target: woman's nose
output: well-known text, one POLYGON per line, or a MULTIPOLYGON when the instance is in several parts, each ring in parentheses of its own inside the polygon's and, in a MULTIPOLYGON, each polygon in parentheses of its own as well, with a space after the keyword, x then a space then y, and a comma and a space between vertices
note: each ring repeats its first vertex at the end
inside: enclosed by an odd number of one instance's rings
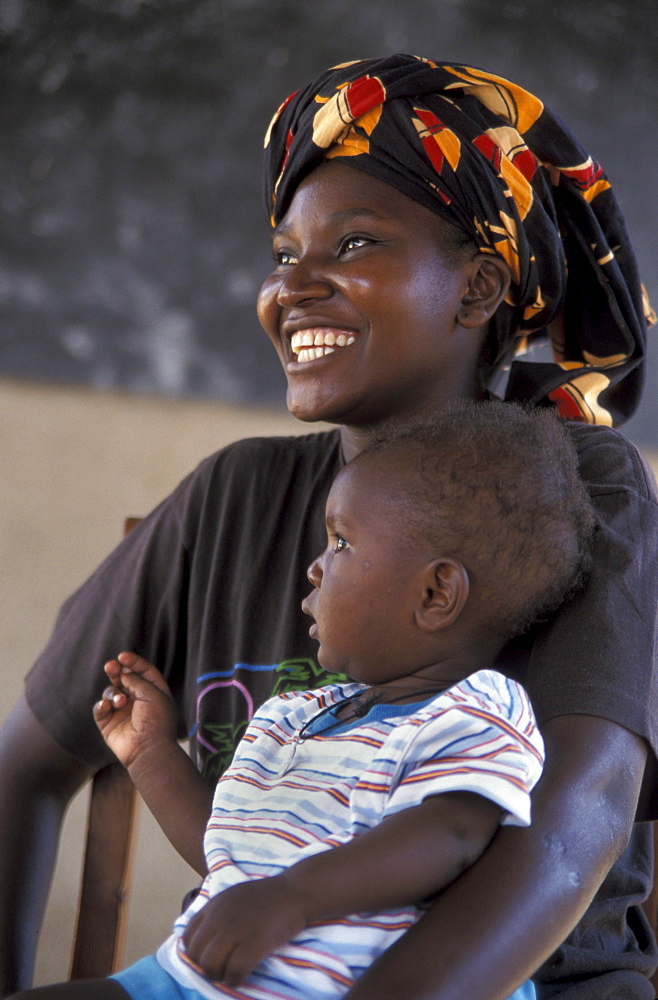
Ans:
POLYGON ((333 288, 327 274, 320 266, 302 258, 295 264, 286 269, 280 277, 280 281, 277 292, 277 300, 279 304, 288 308, 297 306, 307 301, 324 300, 330 297, 333 293, 333 288))
POLYGON ((318 556, 311 564, 308 568, 307 572, 307 576, 310 582, 314 587, 318 588, 321 586, 322 576, 321 562, 322 556, 318 556))

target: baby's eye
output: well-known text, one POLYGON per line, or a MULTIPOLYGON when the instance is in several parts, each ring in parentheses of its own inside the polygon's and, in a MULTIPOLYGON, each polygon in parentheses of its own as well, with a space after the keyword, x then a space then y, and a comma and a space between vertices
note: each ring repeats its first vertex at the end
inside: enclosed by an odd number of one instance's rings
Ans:
POLYGON ((349 543, 341 536, 336 536, 334 544, 334 551, 339 552, 349 547, 349 543))

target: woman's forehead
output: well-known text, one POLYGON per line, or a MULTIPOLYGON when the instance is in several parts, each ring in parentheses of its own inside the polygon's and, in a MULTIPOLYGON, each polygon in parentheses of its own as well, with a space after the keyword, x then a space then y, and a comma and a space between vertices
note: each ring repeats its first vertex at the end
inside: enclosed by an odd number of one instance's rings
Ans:
MULTIPOLYGON (((355 167, 343 162, 327 160, 310 172, 298 185, 293 196, 291 206, 310 192, 319 192, 323 197, 332 196, 332 198, 347 200, 372 211, 372 205, 385 205, 388 198, 394 197, 410 202, 408 198, 389 184, 360 170, 355 167)), ((289 214, 290 208, 284 219, 289 214)))
POLYGON ((296 224, 313 222, 334 223, 351 222, 361 219, 365 221, 396 221, 414 226, 421 225, 431 228, 441 235, 454 228, 441 216, 429 210, 386 182, 343 162, 326 161, 311 172, 298 186, 285 215, 274 230, 274 236, 286 236, 296 224))

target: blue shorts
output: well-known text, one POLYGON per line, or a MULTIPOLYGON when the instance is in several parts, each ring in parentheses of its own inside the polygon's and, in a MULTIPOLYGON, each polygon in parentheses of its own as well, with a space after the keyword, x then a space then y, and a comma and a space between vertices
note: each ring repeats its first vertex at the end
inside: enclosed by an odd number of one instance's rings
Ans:
MULTIPOLYGON (((154 956, 148 956, 127 969, 110 977, 118 982, 133 1000, 202 1000, 199 993, 194 990, 183 987, 168 973, 161 967, 154 956)), ((536 1000, 536 992, 533 983, 527 980, 508 1000, 536 1000)))
POLYGON ((536 990, 534 984, 529 980, 528 980, 512 994, 509 1000, 537 1000, 536 990))
POLYGON ((162 968, 154 956, 147 956, 128 968, 109 977, 117 981, 133 1000, 200 1000, 200 995, 197 991, 183 987, 168 973, 162 968))

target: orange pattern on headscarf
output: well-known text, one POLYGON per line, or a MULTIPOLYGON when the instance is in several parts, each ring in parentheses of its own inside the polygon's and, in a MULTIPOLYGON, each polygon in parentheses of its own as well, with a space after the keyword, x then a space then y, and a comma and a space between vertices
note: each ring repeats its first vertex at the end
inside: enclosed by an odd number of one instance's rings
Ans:
POLYGON ((351 156, 366 154, 370 151, 370 145, 367 139, 357 131, 357 127, 371 135, 379 120, 382 109, 381 104, 357 119, 352 126, 348 126, 337 137, 335 141, 329 149, 326 158, 330 159, 341 156, 351 156))
POLYGON ((412 117, 413 124, 417 131, 421 142, 429 159, 437 173, 441 174, 446 159, 453 172, 457 170, 460 158, 461 144, 459 139, 452 130, 448 128, 430 111, 415 107, 414 111, 417 117, 412 117))
MULTIPOLYGON (((610 379, 600 372, 592 371, 575 377, 558 387, 548 394, 548 398, 555 404, 559 413, 563 418, 586 423, 612 426, 612 418, 610 414, 599 402, 599 396, 610 384, 610 379)), ((574 365, 575 368, 583 365, 574 365)))
MULTIPOLYGON (((515 221, 508 213, 499 212, 500 224, 495 224, 485 220, 475 220, 475 226, 482 239, 481 252, 496 252, 505 260, 510 269, 513 285, 518 285, 520 278, 520 267, 518 245, 518 234, 515 221)), ((506 300, 512 305, 516 305, 513 288, 511 286, 506 300)))
MULTIPOLYGON (((366 75, 340 88, 334 96, 324 104, 314 117, 312 139, 317 146, 328 149, 335 143, 342 141, 343 134, 355 122, 360 120, 385 100, 386 92, 380 80, 366 75)), ((370 132, 380 119, 378 114, 376 119, 370 119, 370 132)))
POLYGON ((513 127, 523 134, 538 120, 544 109, 543 103, 534 95, 505 78, 470 67, 461 67, 447 66, 447 71, 471 86, 464 86, 464 83, 456 83, 446 86, 447 91, 458 88, 475 97, 493 113, 508 120, 513 127))
POLYGON ((600 165, 590 157, 587 161, 580 165, 568 168, 562 167, 556 168, 559 173, 569 178, 579 191, 585 201, 590 202, 603 191, 610 189, 611 185, 605 177, 600 165))
POLYGON ((533 192, 530 183, 537 168, 537 162, 534 156, 528 149, 519 133, 511 127, 502 127, 489 130, 475 139, 474 143, 481 152, 488 157, 501 174, 509 186, 510 192, 517 206, 521 220, 525 219, 533 203, 533 192))

